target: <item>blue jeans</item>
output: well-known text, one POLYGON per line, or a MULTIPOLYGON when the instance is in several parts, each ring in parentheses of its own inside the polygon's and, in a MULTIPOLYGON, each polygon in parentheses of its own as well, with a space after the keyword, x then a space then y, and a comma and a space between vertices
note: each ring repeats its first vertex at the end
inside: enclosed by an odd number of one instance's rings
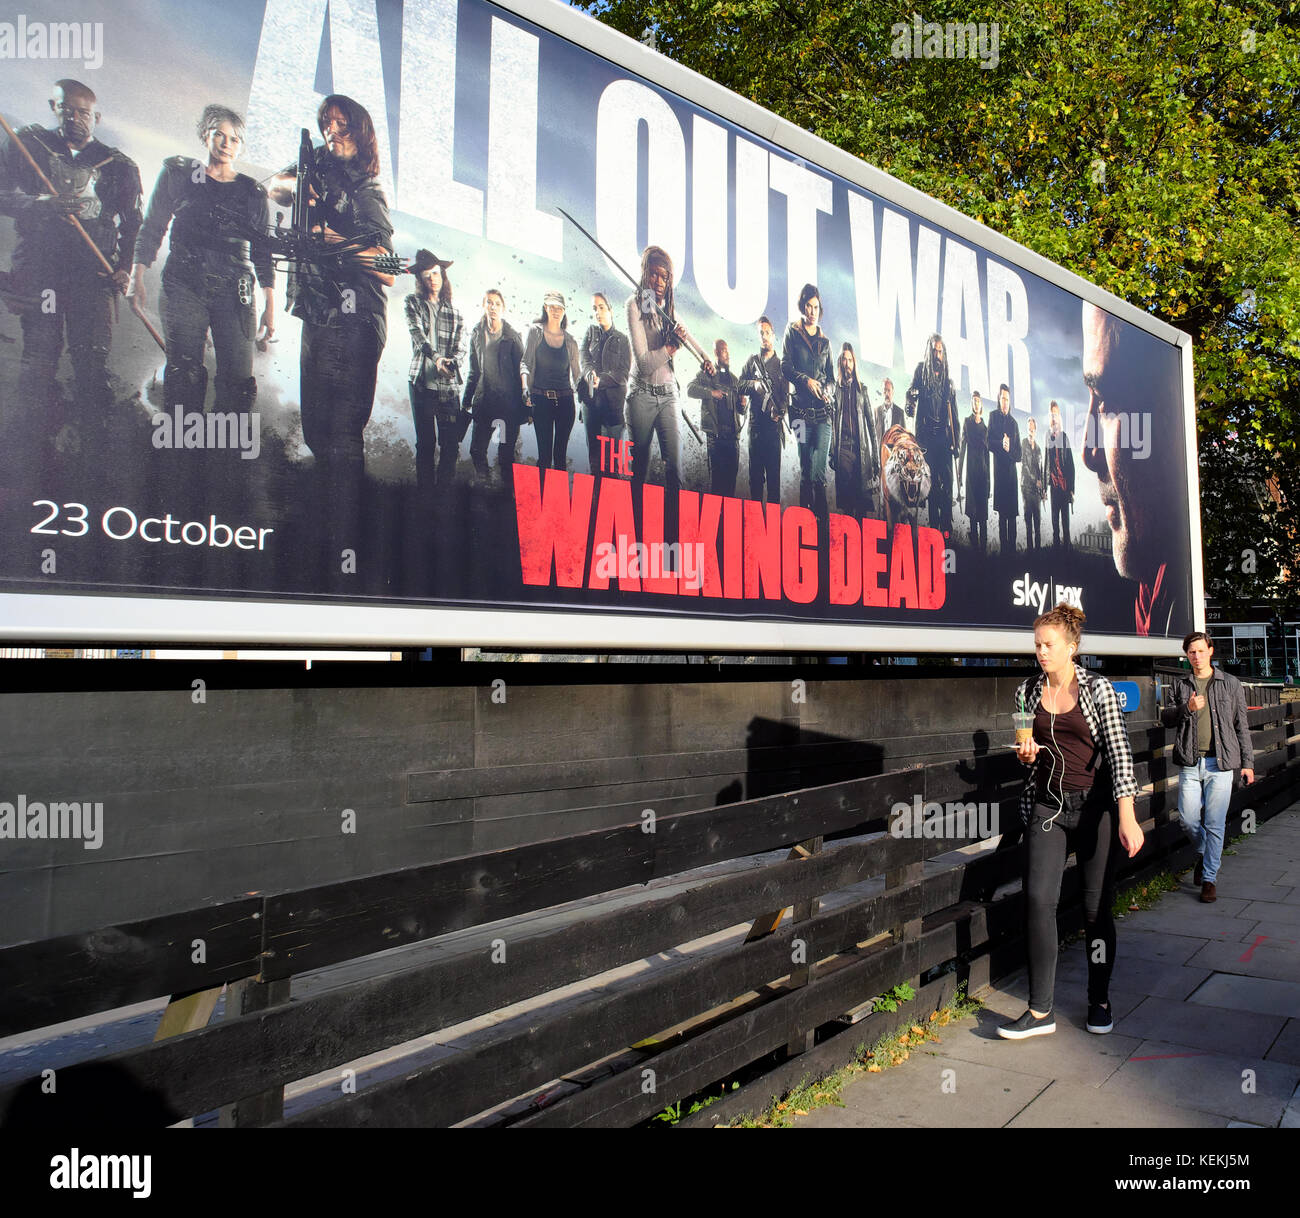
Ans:
POLYGON ((1203 883, 1216 882, 1224 838, 1227 814, 1233 787, 1233 771, 1220 769, 1215 758, 1206 756, 1194 767, 1180 767, 1178 791, 1180 817, 1183 827, 1203 857, 1203 883))

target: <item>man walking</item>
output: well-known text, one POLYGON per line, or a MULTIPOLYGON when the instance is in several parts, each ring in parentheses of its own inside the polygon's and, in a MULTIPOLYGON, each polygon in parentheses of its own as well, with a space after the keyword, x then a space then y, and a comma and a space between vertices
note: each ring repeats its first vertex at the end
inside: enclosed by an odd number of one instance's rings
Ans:
POLYGON ((1235 769, 1241 768, 1244 785, 1254 782, 1253 753, 1243 690, 1236 678, 1211 666, 1213 644, 1204 632, 1192 632, 1182 642, 1193 672, 1174 683, 1172 704, 1160 713, 1164 725, 1177 728, 1173 758, 1179 767, 1179 810, 1183 828, 1195 843, 1198 854, 1193 883, 1201 885, 1200 901, 1210 903, 1217 899, 1216 884, 1235 769))

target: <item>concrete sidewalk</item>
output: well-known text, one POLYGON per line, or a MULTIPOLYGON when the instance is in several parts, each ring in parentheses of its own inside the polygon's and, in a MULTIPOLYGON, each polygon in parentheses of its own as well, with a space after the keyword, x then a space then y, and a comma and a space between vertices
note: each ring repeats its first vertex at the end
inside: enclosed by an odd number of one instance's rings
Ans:
POLYGON ((816 1109, 794 1122, 800 1128, 887 1127, 1300 1127, 1300 803, 1295 803, 1235 845, 1221 862, 1217 903, 1202 905, 1189 873, 1149 911, 1127 913, 1117 925, 1117 952, 1111 990, 1114 1030, 1106 1036, 1086 1032, 1086 961, 1082 939, 1062 952, 1056 977, 1056 1033, 1021 1041, 1002 1040, 996 1028, 1023 1013, 1029 986, 1024 968, 975 995, 986 1004, 982 1012, 943 1029, 940 1040, 915 1049, 903 1064, 850 1081, 842 1091, 843 1105, 816 1109))

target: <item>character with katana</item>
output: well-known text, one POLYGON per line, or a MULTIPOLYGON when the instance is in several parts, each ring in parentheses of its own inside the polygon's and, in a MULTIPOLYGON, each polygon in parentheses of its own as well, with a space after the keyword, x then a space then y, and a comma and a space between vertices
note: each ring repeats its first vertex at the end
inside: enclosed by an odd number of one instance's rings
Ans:
POLYGON ((632 443, 633 483, 644 482, 649 466, 651 437, 656 435, 665 464, 665 492, 669 505, 676 505, 680 484, 678 417, 680 413, 672 357, 684 345, 692 350, 709 376, 715 371, 712 363, 675 315, 673 295, 673 269, 670 255, 658 245, 648 245, 643 252, 639 288, 627 301, 628 332, 632 347, 635 374, 627 405, 627 419, 632 443))
POLYGON ((20 314, 23 336, 19 399, 22 407, 45 412, 54 404, 57 368, 66 341, 75 374, 77 410, 84 422, 103 425, 111 398, 107 366, 114 313, 113 297, 128 285, 130 262, 141 220, 142 183, 134 160, 93 138, 101 116, 93 90, 76 80, 55 81, 49 103, 58 125, 52 130, 34 124, 16 132, 4 121, 9 138, 0 156, 0 213, 14 218, 17 241, 3 295, 8 306, 20 314))

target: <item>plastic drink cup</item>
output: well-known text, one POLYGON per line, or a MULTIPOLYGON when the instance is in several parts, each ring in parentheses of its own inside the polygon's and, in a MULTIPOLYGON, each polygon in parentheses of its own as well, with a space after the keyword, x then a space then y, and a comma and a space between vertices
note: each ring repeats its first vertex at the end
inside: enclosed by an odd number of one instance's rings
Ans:
POLYGON ((1014 711, 1013 716, 1016 746, 1020 746, 1032 738, 1033 728, 1033 714, 1027 711, 1014 711))

